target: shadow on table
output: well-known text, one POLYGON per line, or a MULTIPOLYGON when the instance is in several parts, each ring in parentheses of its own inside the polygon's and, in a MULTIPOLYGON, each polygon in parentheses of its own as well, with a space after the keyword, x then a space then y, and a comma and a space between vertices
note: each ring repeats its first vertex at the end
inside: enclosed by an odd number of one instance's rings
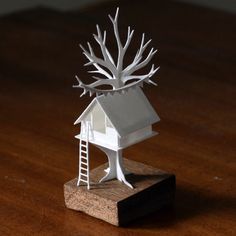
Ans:
POLYGON ((144 229, 155 229, 168 228, 178 223, 186 221, 192 218, 200 216, 206 214, 216 214, 224 210, 229 210, 234 211, 233 206, 235 199, 228 197, 223 197, 204 194, 198 189, 194 190, 195 191, 179 186, 177 186, 176 198, 175 202, 175 206, 162 209, 154 213, 148 215, 142 218, 138 219, 124 227, 117 227, 95 218, 89 216, 81 212, 65 209, 64 208, 65 212, 63 225, 63 229, 66 235, 69 231, 71 235, 77 235, 78 232, 83 233, 80 235, 97 235, 97 231, 101 235, 118 236, 125 235, 127 230, 131 230, 144 229))
POLYGON ((195 191, 185 188, 177 186, 175 203, 174 206, 166 207, 154 213, 150 214, 131 223, 126 228, 159 228, 170 227, 175 224, 198 216, 211 213, 211 214, 215 214, 219 213, 223 210, 231 210, 235 212, 236 209, 233 209, 235 204, 235 199, 231 197, 221 196, 214 196, 208 193, 204 194, 197 189, 195 191))

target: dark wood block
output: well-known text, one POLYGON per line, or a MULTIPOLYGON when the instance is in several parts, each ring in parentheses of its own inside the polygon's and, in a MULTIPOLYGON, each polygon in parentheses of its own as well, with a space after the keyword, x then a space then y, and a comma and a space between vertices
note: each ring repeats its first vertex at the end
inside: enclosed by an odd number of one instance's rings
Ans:
POLYGON ((147 165, 137 162, 125 159, 124 162, 126 168, 132 173, 127 176, 127 180, 136 188, 132 189, 121 183, 117 180, 114 180, 98 184, 99 179, 105 174, 104 169, 106 168, 106 164, 98 167, 90 172, 91 184, 91 189, 88 191, 86 186, 76 186, 77 179, 76 178, 64 184, 64 191, 65 203, 68 208, 84 212, 89 215, 103 220, 117 226, 124 225, 137 218, 157 210, 164 206, 172 204, 174 200, 175 190, 175 176, 173 175, 147 165))

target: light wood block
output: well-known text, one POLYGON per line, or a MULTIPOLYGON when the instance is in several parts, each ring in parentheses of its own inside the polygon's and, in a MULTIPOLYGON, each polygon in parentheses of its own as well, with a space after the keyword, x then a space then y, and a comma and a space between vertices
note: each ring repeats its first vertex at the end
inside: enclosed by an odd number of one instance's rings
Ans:
POLYGON ((84 212, 89 215, 103 220, 117 226, 124 225, 137 218, 159 209, 164 206, 172 204, 174 200, 175 190, 175 176, 147 165, 137 162, 125 159, 124 162, 125 167, 132 173, 127 176, 127 180, 136 188, 132 189, 121 183, 117 180, 114 180, 98 184, 99 179, 105 174, 104 169, 106 168, 106 164, 102 165, 91 171, 90 175, 91 183, 91 189, 88 191, 86 186, 76 186, 77 179, 76 178, 64 184, 64 191, 65 203, 68 208, 84 212))

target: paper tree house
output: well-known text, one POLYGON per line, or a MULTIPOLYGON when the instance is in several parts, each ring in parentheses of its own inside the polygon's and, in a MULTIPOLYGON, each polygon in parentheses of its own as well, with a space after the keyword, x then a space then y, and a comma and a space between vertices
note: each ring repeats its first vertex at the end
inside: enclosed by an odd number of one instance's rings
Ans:
POLYGON ((157 133, 152 130, 152 125, 160 120, 157 114, 142 91, 143 84, 152 84, 157 85, 150 79, 159 68, 152 65, 145 74, 140 74, 140 69, 146 68, 156 52, 153 48, 147 50, 151 40, 146 41, 144 33, 142 35, 139 48, 129 64, 124 63, 124 59, 134 34, 130 27, 128 27, 126 40, 123 44, 119 34, 118 25, 118 16, 119 8, 117 10, 114 18, 109 15, 112 24, 118 52, 116 57, 109 52, 106 43, 106 31, 102 32, 97 24, 97 34, 93 35, 100 49, 100 55, 94 50, 89 42, 87 44, 87 49, 80 45, 85 56, 89 62, 84 65, 96 68, 88 72, 94 74, 92 77, 95 81, 89 84, 84 83, 77 75, 76 78, 79 83, 73 87, 83 89, 81 96, 88 94, 91 96, 95 95, 92 101, 75 122, 74 125, 81 125, 79 134, 75 136, 79 141, 79 169, 78 177, 65 184, 64 191, 65 201, 68 208, 85 212, 90 215, 104 220, 115 225, 120 225, 154 210, 173 201, 175 185, 175 180, 174 176, 149 166, 122 158, 122 153, 125 148, 152 137, 157 133), (93 144, 105 153, 108 159, 108 165, 99 167, 90 173, 89 160, 94 157, 89 155, 89 144, 93 144), (136 177, 139 176, 139 182, 131 181, 130 176, 136 177), (96 187, 101 184, 101 187, 96 187))
POLYGON ((131 64, 124 66, 124 57, 133 36, 134 31, 128 27, 127 39, 123 47, 118 29, 118 13, 119 9, 117 9, 114 19, 109 15, 111 21, 113 25, 114 33, 117 42, 118 52, 118 57, 116 63, 106 46, 106 30, 103 34, 97 24, 97 35, 94 35, 95 41, 99 44, 103 58, 98 58, 95 54, 89 42, 88 44, 89 52, 81 45, 84 54, 89 61, 86 65, 93 65, 97 70, 89 72, 98 74, 103 77, 92 76, 97 81, 86 86, 76 75, 79 85, 77 86, 84 90, 83 95, 88 92, 91 95, 96 94, 96 96, 87 108, 76 121, 75 124, 81 123, 81 133, 75 137, 80 139, 80 152, 79 150, 80 161, 78 185, 82 182, 86 183, 90 188, 89 179, 89 156, 88 143, 94 144, 107 154, 109 165, 106 175, 100 181, 100 182, 116 178, 130 187, 133 188, 131 184, 125 179, 125 171, 122 162, 122 149, 148 138, 155 134, 152 130, 152 124, 160 120, 158 116, 143 93, 140 88, 145 82, 155 84, 150 79, 158 69, 152 65, 149 73, 142 75, 135 75, 135 72, 146 66, 157 51, 152 48, 149 52, 143 59, 143 53, 151 41, 151 39, 145 43, 145 37, 143 33, 140 46, 131 64), (112 89, 104 90, 97 88, 102 85, 109 85, 112 89))
MULTIPOLYGON (((81 133, 75 137, 85 141, 86 146, 88 142, 95 145, 107 154, 109 162, 109 168, 106 175, 100 181, 104 181, 116 178, 132 188, 131 184, 126 181, 124 168, 122 164, 122 149, 151 137, 157 133, 152 131, 152 124, 160 120, 156 113, 140 88, 135 88, 133 89, 129 89, 126 93, 122 94, 117 93, 113 95, 108 95, 106 96, 102 95, 94 98, 87 108, 76 121, 75 124, 81 123, 81 133)), ((85 157, 84 160, 85 162, 87 153, 82 151, 83 147, 81 142, 80 144, 80 155, 85 157)), ((86 162, 84 166, 85 170, 85 174, 87 175, 86 162)), ((83 158, 80 158, 80 162, 83 163, 83 158)), ((78 180, 78 185, 80 182, 83 178, 78 180)), ((86 178, 85 181, 87 183, 86 178)))

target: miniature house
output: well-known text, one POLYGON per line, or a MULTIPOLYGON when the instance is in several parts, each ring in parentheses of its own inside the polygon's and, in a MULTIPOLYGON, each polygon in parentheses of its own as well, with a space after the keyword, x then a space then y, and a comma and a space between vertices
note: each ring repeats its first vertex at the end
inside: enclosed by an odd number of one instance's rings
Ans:
POLYGON ((106 31, 102 32, 97 24, 97 35, 93 34, 95 41, 99 44, 102 54, 102 59, 97 56, 89 42, 87 42, 88 50, 81 46, 83 53, 89 62, 84 66, 92 66, 97 69, 88 72, 100 75, 98 76, 92 76, 96 81, 90 84, 85 84, 76 76, 78 84, 73 87, 84 89, 81 97, 87 93, 91 96, 96 93, 96 96, 74 124, 81 124, 81 133, 75 137, 80 140, 79 149, 79 173, 77 185, 79 186, 81 181, 86 183, 89 190, 89 158, 88 143, 92 143, 105 152, 108 158, 109 167, 106 171, 107 173, 99 182, 116 179, 132 188, 134 187, 126 180, 125 176, 127 173, 123 165, 122 158, 122 150, 127 147, 141 141, 151 137, 156 134, 152 129, 152 125, 160 120, 158 116, 144 94, 141 89, 144 83, 157 85, 150 79, 159 68, 152 65, 148 73, 144 74, 136 74, 136 72, 146 66, 151 60, 157 51, 152 48, 146 56, 142 56, 151 40, 146 41, 144 32, 141 39, 140 46, 130 65, 125 65, 124 61, 124 57, 135 31, 128 27, 126 42, 123 44, 120 39, 118 27, 118 16, 119 8, 117 8, 115 17, 109 16, 112 23, 118 49, 117 60, 110 53, 106 45, 106 31), (104 89, 98 88, 102 85, 107 85, 111 89, 104 89))
POLYGON ((90 126, 88 141, 91 143, 114 150, 122 149, 155 135, 156 133, 152 131, 152 125, 160 120, 160 119, 147 99, 139 87, 130 89, 126 93, 122 94, 116 93, 113 95, 101 96, 95 97, 79 118, 75 121, 74 125, 81 123, 81 134, 75 137, 85 139, 87 134, 85 124, 89 122, 90 126))

